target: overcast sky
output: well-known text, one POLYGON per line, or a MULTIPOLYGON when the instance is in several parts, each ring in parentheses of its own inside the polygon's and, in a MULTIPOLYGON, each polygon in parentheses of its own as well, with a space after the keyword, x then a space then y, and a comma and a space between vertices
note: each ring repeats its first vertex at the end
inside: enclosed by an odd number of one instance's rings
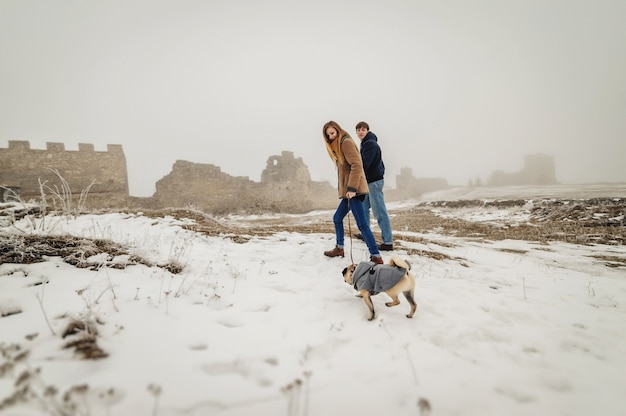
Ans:
POLYGON ((618 0, 263 0, 0 0, 0 147, 6 147, 9 140, 30 140, 32 148, 45 148, 45 141, 64 142, 67 149, 76 150, 79 143, 93 143, 97 150, 105 150, 107 144, 121 144, 126 154, 131 195, 152 196, 155 182, 170 172, 176 159, 219 165, 226 173, 259 181, 268 157, 287 150, 304 159, 314 180, 336 181, 336 174, 323 146, 320 129, 327 120, 336 120, 354 136, 355 123, 365 119, 378 136, 387 168, 387 183, 392 187, 401 167, 410 167, 416 177, 441 177, 461 186, 477 176, 485 180, 493 170, 519 171, 525 154, 546 153, 555 156, 557 178, 561 183, 626 182, 626 0, 618 0))

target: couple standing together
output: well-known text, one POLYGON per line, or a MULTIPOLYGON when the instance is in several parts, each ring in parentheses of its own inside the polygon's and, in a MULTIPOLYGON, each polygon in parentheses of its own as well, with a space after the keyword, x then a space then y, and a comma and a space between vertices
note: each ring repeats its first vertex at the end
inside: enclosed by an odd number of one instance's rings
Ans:
POLYGON ((351 211, 361 235, 367 246, 370 253, 370 261, 379 264, 383 263, 380 250, 386 251, 393 250, 393 241, 390 221, 385 205, 383 193, 385 167, 382 158, 381 150, 378 144, 376 135, 369 130, 369 125, 365 122, 359 122, 356 126, 357 135, 361 141, 360 152, 351 136, 334 121, 328 121, 323 128, 323 135, 327 150, 330 157, 336 165, 338 172, 338 189, 340 202, 333 217, 336 236, 336 245, 334 249, 323 252, 326 256, 331 257, 344 256, 344 235, 343 218, 351 211), (370 207, 373 212, 381 231, 383 242, 378 246, 370 227, 370 207))

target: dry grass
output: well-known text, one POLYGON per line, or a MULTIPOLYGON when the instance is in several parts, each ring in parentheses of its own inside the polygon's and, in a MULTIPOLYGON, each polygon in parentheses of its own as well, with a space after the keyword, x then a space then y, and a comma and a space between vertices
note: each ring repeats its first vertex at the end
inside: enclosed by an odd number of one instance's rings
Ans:
POLYGON ((616 257, 618 256, 600 255, 595 255, 590 257, 605 261, 605 265, 608 267, 614 268, 621 267, 626 267, 626 258, 616 257))
POLYGON ((498 209, 515 207, 520 209, 527 205, 527 201, 518 200, 489 202, 469 200, 465 201, 445 201, 426 203, 411 209, 396 212, 393 221, 394 228, 403 231, 426 234, 434 232, 449 236, 480 238, 490 240, 500 240, 507 239, 542 242, 559 241, 581 244, 596 244, 623 245, 626 237, 626 223, 624 217, 626 210, 626 200, 619 198, 595 198, 587 200, 553 200, 535 201, 528 211, 530 219, 527 223, 513 224, 490 222, 474 222, 456 218, 445 218, 439 213, 434 213, 434 207, 441 213, 450 214, 459 209, 475 208, 498 209))
MULTIPOLYGON (((29 264, 45 261, 44 257, 61 257, 63 261, 76 267, 97 270, 103 267, 117 268, 118 269, 133 265, 141 264, 149 266, 154 266, 150 262, 143 258, 130 253, 129 249, 108 240, 81 238, 66 235, 62 236, 23 235, 5 234, 0 234, 0 263, 29 264), (92 257, 106 253, 106 260, 99 259, 93 261, 92 257), (123 264, 114 260, 119 256, 126 256, 123 264)), ((174 261, 167 263, 154 265, 177 275, 185 266, 174 261)))
MULTIPOLYGON (((128 254, 127 250, 121 246, 109 241, 104 240, 80 238, 69 236, 16 235, 12 234, 0 234, 0 263, 13 263, 24 264, 42 262, 44 256, 56 256, 61 257, 68 263, 81 268, 98 267, 99 263, 92 263, 87 259, 103 252, 108 254, 110 258, 120 255, 128 254)), ((138 258, 132 260, 142 262, 138 258)))
MULTIPOLYGON (((440 260, 449 259, 448 255, 437 251, 412 248, 410 242, 431 246, 449 247, 455 243, 441 237, 449 236, 475 240, 499 240, 508 239, 541 242, 560 241, 579 244, 595 244, 622 245, 625 241, 626 222, 624 216, 626 209, 626 200, 619 198, 596 198, 584 200, 555 199, 535 201, 529 206, 528 201, 516 199, 495 201, 470 200, 427 202, 411 208, 391 211, 396 246, 405 249, 408 253, 440 260), (454 217, 457 210, 470 210, 488 209, 492 210, 507 209, 527 210, 530 221, 518 224, 468 221, 454 217)), ((164 209, 152 211, 141 211, 144 216, 159 218, 166 216, 194 221, 183 228, 210 236, 228 238, 235 242, 243 244, 254 238, 270 236, 280 232, 335 234, 331 218, 326 214, 315 217, 289 216, 270 218, 235 220, 217 219, 199 211, 191 209, 164 209)), ((61 256, 65 261, 78 267, 97 268, 104 265, 92 263, 87 259, 96 254, 107 252, 110 259, 118 255, 129 254, 127 249, 109 241, 70 237, 0 234, 0 263, 30 263, 42 261, 43 256, 61 256)), ((184 268, 179 264, 172 263, 158 266, 178 274, 184 268)), ((130 255, 127 264, 150 264, 139 257, 130 255)), ((604 259, 611 264, 623 264, 626 259, 604 259)), ((353 218, 349 217, 352 233, 357 231, 353 218)), ((107 267, 120 267, 116 263, 107 267)))
POLYGON ((65 344, 63 348, 72 349, 83 359, 98 359, 105 358, 109 355, 98 346, 97 342, 98 330, 97 332, 96 322, 85 320, 79 320, 73 319, 68 322, 62 334, 62 338, 71 337, 65 344))

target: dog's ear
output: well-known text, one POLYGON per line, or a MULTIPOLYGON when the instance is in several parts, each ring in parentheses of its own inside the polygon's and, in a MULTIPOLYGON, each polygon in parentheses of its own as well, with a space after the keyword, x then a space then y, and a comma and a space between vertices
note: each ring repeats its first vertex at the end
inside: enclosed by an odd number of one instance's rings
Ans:
POLYGON ((342 272, 342 275, 345 276, 347 272, 348 268, 349 267, 345 267, 342 272))

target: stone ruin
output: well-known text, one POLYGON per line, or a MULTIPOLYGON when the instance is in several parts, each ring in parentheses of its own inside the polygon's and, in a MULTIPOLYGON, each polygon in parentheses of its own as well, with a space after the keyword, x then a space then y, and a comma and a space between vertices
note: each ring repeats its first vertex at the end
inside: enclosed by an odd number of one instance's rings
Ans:
POLYGON ((396 189, 384 193, 389 196, 388 200, 400 200, 415 197, 427 192, 449 188, 449 186, 446 180, 442 178, 417 178, 413 176, 412 169, 404 166, 400 171, 400 175, 396 175, 396 189))
MULTIPOLYGON (((218 166, 179 160, 174 163, 171 172, 156 182, 156 193, 150 197, 131 197, 129 193, 126 159, 121 145, 107 145, 107 151, 95 151, 92 144, 79 144, 78 151, 67 151, 62 143, 46 143, 46 150, 31 149, 28 141, 9 141, 9 148, 0 148, 0 201, 18 198, 25 201, 41 199, 41 182, 56 190, 68 186, 76 202, 83 191, 90 187, 85 206, 92 209, 107 208, 125 208, 150 209, 192 207, 214 215, 237 212, 275 212, 302 213, 320 209, 334 209, 338 202, 337 189, 328 182, 312 181, 307 167, 301 158, 296 158, 292 151, 284 151, 279 155, 270 156, 258 182, 224 173, 218 166)), ((397 189, 385 190, 387 200, 391 201, 417 196, 426 191, 448 187, 444 179, 415 179, 409 168, 403 168, 397 178, 397 189)))
POLYGON ((532 154, 524 156, 524 167, 518 172, 509 173, 498 170, 494 171, 489 178, 487 184, 489 186, 510 186, 537 185, 541 186, 548 185, 554 185, 558 184, 555 173, 554 156, 543 154, 532 154))
POLYGON ((246 177, 235 177, 222 172, 218 166, 184 161, 176 161, 171 172, 156 183, 156 191, 149 204, 155 208, 193 206, 203 211, 218 214, 233 212, 283 212, 300 213, 318 209, 327 209, 337 203, 336 192, 328 182, 317 182, 311 181, 308 169, 301 158, 295 158, 293 152, 283 151, 281 155, 270 156, 261 176, 261 182, 255 182, 246 177))
POLYGON ((107 145, 107 151, 95 151, 93 144, 78 143, 78 151, 66 150, 63 143, 48 142, 45 149, 31 149, 29 141, 10 140, 7 148, 0 148, 0 196, 7 200, 19 193, 19 199, 26 201, 33 199, 40 199, 42 185, 61 191, 67 185, 77 203, 82 191, 90 187, 88 197, 90 206, 105 207, 117 207, 126 205, 129 191, 125 156, 121 145, 107 145), (59 176, 67 183, 62 181, 59 176))

